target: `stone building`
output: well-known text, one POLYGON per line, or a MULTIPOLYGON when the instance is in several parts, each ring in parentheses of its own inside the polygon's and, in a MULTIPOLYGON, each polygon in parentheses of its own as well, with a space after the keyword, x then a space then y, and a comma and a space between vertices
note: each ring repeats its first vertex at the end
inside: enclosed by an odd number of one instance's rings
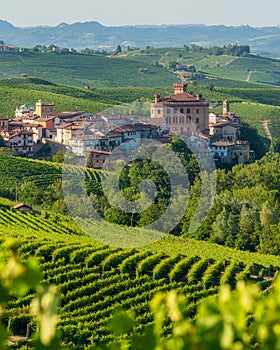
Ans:
POLYGON ((174 83, 174 94, 163 98, 161 98, 159 94, 155 95, 155 101, 150 105, 151 113, 151 118, 162 118, 164 126, 172 132, 179 133, 191 134, 199 131, 207 135, 209 131, 209 103, 203 99, 201 94, 194 95, 187 91, 187 85, 180 83, 174 83))

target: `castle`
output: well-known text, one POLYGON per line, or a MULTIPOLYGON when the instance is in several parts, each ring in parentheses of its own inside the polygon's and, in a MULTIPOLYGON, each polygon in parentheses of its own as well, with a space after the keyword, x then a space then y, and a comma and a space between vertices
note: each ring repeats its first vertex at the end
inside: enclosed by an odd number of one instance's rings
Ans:
POLYGON ((167 129, 177 133, 183 133, 190 134, 199 131, 207 135, 209 131, 209 103, 203 98, 201 94, 194 95, 188 92, 187 91, 187 85, 182 83, 174 83, 174 94, 163 98, 158 94, 155 95, 155 101, 151 105, 151 119, 162 118, 165 123, 167 129))

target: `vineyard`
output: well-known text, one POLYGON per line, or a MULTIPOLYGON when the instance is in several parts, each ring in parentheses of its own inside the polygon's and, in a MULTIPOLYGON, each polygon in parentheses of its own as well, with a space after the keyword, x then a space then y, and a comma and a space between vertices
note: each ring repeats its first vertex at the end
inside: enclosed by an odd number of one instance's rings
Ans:
MULTIPOLYGON (((134 310, 137 333, 141 333, 145 327, 151 323, 153 317, 148 306, 153 295, 159 291, 176 290, 184 295, 188 304, 188 316, 193 317, 200 302, 208 296, 217 294, 221 285, 228 283, 234 287, 236 282, 241 279, 250 279, 259 283, 262 289, 267 289, 280 265, 280 258, 250 253, 238 252, 232 249, 221 247, 218 252, 215 245, 189 240, 180 240, 175 237, 157 242, 152 245, 136 249, 122 249, 102 244, 82 234, 72 219, 53 214, 46 216, 38 212, 32 213, 18 212, 7 208, 8 201, 4 201, 0 213, 0 240, 4 241, 7 237, 18 237, 22 241, 20 252, 22 260, 34 255, 39 260, 43 274, 43 284, 55 284, 58 288, 61 302, 59 311, 60 319, 61 340, 66 348, 91 349, 99 342, 110 342, 114 339, 107 326, 116 309, 134 310), (219 258, 213 257, 219 254, 219 258)), ((9 323, 10 331, 15 335, 25 335, 27 323, 32 322, 29 312, 29 304, 34 294, 12 300, 8 305, 6 319, 9 323)), ((109 229, 105 224, 95 223, 96 231, 109 229)), ((164 332, 168 333, 169 328, 167 324, 164 332)), ((126 229, 118 227, 119 231, 126 229)))
POLYGON ((28 52, 22 53, 10 53, 2 52, 0 56, 0 65, 1 63, 0 76, 5 79, 8 78, 18 78, 23 74, 53 82, 59 84, 82 87, 87 84, 93 87, 141 86, 147 87, 167 85, 172 84, 174 79, 173 74, 161 68, 142 62, 126 59, 111 58, 100 55, 90 55, 69 53, 65 54, 43 53, 32 53, 28 52), (142 69, 147 69, 147 74, 142 74, 138 71, 142 69))

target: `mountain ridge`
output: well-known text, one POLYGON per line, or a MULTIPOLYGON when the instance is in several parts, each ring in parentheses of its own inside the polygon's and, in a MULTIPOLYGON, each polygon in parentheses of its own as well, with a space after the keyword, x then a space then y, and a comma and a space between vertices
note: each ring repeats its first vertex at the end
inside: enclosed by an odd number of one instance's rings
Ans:
POLYGON ((280 28, 276 26, 254 27, 247 25, 235 26, 195 24, 183 24, 139 25, 106 26, 96 21, 80 22, 76 22, 71 24, 63 22, 55 26, 42 26, 18 27, 4 20, 0 20, 0 31, 1 35, 0 39, 5 41, 9 45, 31 47, 38 45, 48 45, 53 44, 63 47, 81 49, 87 47, 94 49, 104 48, 113 49, 118 45, 125 47, 129 46, 143 48, 147 46, 160 47, 180 47, 194 43, 205 46, 222 45, 230 43, 249 44, 254 52, 280 52, 279 45, 274 45, 280 41, 280 28))

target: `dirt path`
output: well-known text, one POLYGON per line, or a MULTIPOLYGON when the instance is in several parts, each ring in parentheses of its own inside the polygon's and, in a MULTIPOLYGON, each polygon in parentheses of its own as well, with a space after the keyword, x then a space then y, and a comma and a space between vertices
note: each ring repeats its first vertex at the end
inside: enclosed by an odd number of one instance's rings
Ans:
POLYGON ((246 78, 246 80, 247 82, 251 81, 252 74, 256 72, 257 71, 250 71, 250 69, 246 78))
POLYGON ((264 129, 268 139, 271 140, 272 140, 272 137, 269 127, 270 120, 263 120, 262 123, 264 129))

